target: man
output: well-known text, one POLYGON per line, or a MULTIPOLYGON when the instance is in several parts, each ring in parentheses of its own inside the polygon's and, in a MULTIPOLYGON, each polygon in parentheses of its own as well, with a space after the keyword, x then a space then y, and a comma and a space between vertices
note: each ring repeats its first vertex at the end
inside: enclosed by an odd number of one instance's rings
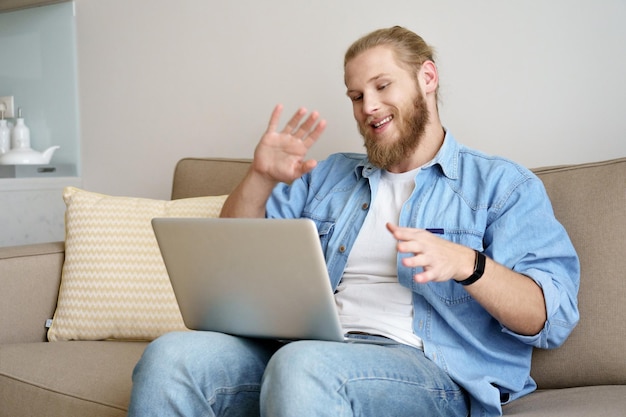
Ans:
POLYGON ((399 26, 370 33, 350 46, 345 58, 345 82, 359 130, 364 137, 367 155, 336 154, 319 163, 306 159, 306 153, 324 131, 325 121, 301 108, 280 131, 278 127, 282 106, 276 106, 266 131, 256 149, 250 171, 224 204, 222 217, 253 217, 310 218, 317 224, 344 330, 372 339, 385 338, 398 342, 391 345, 351 344, 317 341, 297 341, 286 345, 207 332, 170 333, 151 344, 135 370, 130 415, 204 415, 323 416, 434 416, 501 415, 501 405, 532 391, 537 387, 529 375, 532 347, 552 348, 562 344, 577 322, 578 259, 566 233, 554 217, 551 206, 540 180, 527 170, 505 159, 485 155, 460 145, 440 122, 437 105, 438 75, 431 48, 417 35, 399 26))

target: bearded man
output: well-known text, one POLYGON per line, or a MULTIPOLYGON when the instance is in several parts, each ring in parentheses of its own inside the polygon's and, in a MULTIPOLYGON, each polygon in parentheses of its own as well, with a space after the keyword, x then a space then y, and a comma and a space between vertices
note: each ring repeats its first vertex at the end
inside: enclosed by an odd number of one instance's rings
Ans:
POLYGON ((130 415, 277 416, 501 416, 502 405, 536 389, 530 373, 532 347, 554 348, 564 341, 578 321, 577 294, 579 279, 579 261, 566 232, 555 218, 541 181, 525 168, 503 158, 489 156, 459 144, 439 119, 437 97, 439 78, 431 47, 418 35, 400 26, 373 32, 355 42, 345 54, 345 84, 368 155, 341 153, 319 162, 306 159, 307 150, 319 139, 327 123, 317 113, 299 109, 281 131, 278 127, 282 106, 277 106, 256 149, 249 172, 223 206, 222 217, 311 218, 317 225, 343 330, 373 341, 385 339, 385 344, 351 344, 322 341, 297 341, 285 344, 209 332, 172 333, 159 338, 149 346, 135 370, 130 415))

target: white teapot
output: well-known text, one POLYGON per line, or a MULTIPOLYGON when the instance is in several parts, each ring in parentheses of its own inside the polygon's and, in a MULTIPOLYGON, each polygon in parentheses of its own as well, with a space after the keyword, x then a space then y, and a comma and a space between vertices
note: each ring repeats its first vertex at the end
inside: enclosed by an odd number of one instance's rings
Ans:
POLYGON ((61 146, 53 146, 42 152, 35 151, 30 146, 30 133, 29 128, 25 125, 24 120, 21 116, 21 109, 19 109, 19 115, 16 120, 16 124, 12 131, 11 140, 11 149, 5 153, 0 155, 0 164, 5 165, 20 165, 31 164, 44 165, 49 163, 54 153, 61 146))
POLYGON ((55 151, 61 147, 59 146, 53 146, 40 153, 28 147, 29 148, 20 148, 12 149, 0 156, 0 164, 5 165, 23 165, 27 164, 38 165, 44 165, 49 163, 55 151))

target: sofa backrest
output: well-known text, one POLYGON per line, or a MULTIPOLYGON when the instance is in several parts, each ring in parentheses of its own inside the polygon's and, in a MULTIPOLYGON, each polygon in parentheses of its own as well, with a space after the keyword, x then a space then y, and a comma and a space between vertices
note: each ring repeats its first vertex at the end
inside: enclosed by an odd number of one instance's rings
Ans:
POLYGON ((251 160, 241 159, 209 158, 183 158, 177 164, 174 171, 171 199, 175 199, 228 194, 233 190, 243 178, 250 164, 251 160))
POLYGON ((549 351, 536 350, 533 359, 532 375, 536 380, 540 388, 561 388, 574 386, 626 384, 626 355, 623 350, 626 339, 626 158, 601 162, 539 169, 534 170, 544 183, 551 200, 557 218, 567 230, 580 258, 581 268, 581 281, 579 295, 580 322, 564 345, 558 349, 549 351))
MULTIPOLYGON (((560 388, 577 386, 613 384, 626 384, 626 354, 622 351, 626 337, 626 158, 602 162, 535 169, 534 171, 544 183, 551 200, 556 216, 566 229, 579 255, 581 264, 581 283, 579 296, 580 322, 563 346, 554 350, 536 350, 533 357, 532 374, 540 388, 560 388)), ((175 171, 172 198, 229 194, 243 177, 250 164, 249 160, 185 158, 179 162, 175 171)))

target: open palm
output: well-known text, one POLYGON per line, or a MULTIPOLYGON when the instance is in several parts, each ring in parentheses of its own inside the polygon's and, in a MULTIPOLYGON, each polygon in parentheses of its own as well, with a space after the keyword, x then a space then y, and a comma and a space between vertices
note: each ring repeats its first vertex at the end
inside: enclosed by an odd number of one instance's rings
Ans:
POLYGON ((307 116, 307 109, 301 108, 295 113, 282 130, 278 132, 278 123, 283 109, 282 105, 277 105, 273 110, 268 127, 256 148, 254 158, 254 169, 268 178, 275 181, 290 183, 315 167, 317 163, 315 160, 306 160, 306 154, 310 148, 320 136, 326 127, 326 120, 319 120, 319 113, 313 112, 307 116))

